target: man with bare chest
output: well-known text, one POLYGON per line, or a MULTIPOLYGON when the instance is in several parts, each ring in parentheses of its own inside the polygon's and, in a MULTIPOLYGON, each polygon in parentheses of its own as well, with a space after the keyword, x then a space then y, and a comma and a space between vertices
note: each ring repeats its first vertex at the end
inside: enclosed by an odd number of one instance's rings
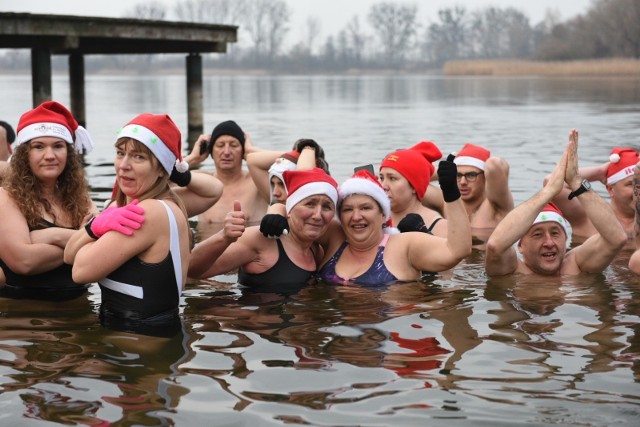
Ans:
POLYGON ((192 167, 198 165, 211 154, 215 167, 213 175, 223 183, 224 187, 222 196, 213 206, 198 216, 197 238, 198 242, 208 237, 222 229, 224 219, 227 213, 233 210, 234 201, 239 201, 243 209, 248 225, 255 225, 259 223, 267 208, 267 202, 259 195, 258 190, 248 171, 242 169, 243 161, 249 152, 261 150, 252 146, 249 136, 233 121, 229 120, 218 124, 214 129, 210 137, 202 136, 196 143, 192 153, 186 159, 192 167), (200 146, 206 144, 207 150, 200 151, 200 146))
POLYGON ((508 185, 509 165, 504 159, 497 157, 491 157, 489 151, 482 147, 467 143, 458 154, 454 161, 458 168, 457 178, 462 200, 470 220, 474 245, 483 245, 497 225, 514 207, 513 197, 508 185))

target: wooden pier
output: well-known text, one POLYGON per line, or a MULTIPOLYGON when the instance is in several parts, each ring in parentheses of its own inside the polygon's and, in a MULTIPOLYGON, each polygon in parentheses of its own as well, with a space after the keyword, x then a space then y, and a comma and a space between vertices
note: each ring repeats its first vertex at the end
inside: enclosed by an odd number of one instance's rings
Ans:
POLYGON ((52 98, 51 55, 69 55, 69 62, 71 111, 81 125, 86 126, 85 79, 84 56, 92 54, 141 54, 186 53, 188 141, 193 141, 204 131, 203 116, 202 53, 225 53, 228 44, 237 42, 237 26, 204 24, 196 23, 132 19, 2 12, 0 16, 0 48, 31 48, 32 90, 33 107, 52 98))

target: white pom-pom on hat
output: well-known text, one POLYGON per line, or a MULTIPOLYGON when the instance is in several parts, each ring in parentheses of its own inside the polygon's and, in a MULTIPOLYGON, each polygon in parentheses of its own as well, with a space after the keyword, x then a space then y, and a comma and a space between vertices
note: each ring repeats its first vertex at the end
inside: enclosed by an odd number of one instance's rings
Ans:
POLYGON ((618 163, 620 160, 620 155, 618 153, 614 153, 610 155, 609 159, 611 163, 618 163))
POLYGON ((184 160, 176 159, 175 166, 176 170, 181 173, 183 173, 189 170, 189 163, 184 160))

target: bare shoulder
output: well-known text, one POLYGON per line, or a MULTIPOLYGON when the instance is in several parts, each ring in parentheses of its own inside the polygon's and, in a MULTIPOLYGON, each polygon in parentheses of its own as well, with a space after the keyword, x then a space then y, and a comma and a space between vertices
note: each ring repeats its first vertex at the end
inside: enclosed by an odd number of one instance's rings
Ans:
MULTIPOLYGON (((145 228, 144 225, 149 224, 157 224, 161 221, 167 221, 168 219, 165 207, 161 201, 156 199, 149 199, 141 201, 137 204, 144 209, 144 216, 143 229, 145 228)), ((173 206, 177 207, 173 202, 167 201, 167 203, 174 213, 175 213, 173 206)))

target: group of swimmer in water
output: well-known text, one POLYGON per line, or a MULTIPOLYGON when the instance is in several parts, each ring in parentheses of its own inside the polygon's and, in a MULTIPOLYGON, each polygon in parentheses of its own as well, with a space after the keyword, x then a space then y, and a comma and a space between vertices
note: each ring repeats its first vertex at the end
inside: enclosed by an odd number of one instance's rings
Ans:
MULTIPOLYGON (((372 286, 419 280, 425 274, 451 270, 476 248, 485 251, 485 271, 490 277, 516 273, 554 276, 602 272, 626 244, 635 245, 638 152, 630 148, 614 148, 608 162, 589 168, 578 167, 578 131, 571 129, 565 151, 538 191, 516 208, 509 187, 509 164, 479 145, 465 144, 457 154, 444 157, 437 145, 427 141, 385 155, 377 171, 361 168, 339 185, 332 177, 322 147, 312 139, 297 140, 291 150, 273 151, 258 148, 238 124, 230 120, 218 124, 210 135, 202 135, 183 159, 181 133, 168 114, 140 114, 123 126, 116 139, 114 164, 116 180, 109 205, 100 211, 91 199, 81 157, 95 145, 90 136, 64 105, 50 100, 21 115, 16 131, 6 122, 0 122, 0 164, 2 180, 0 191, 0 297, 65 300, 79 297, 91 283, 98 282, 101 292, 100 322, 107 327, 136 333, 179 324, 178 302, 188 278, 203 279, 237 271, 238 283, 258 290, 303 285, 319 280, 327 284, 372 286), (592 181, 604 182, 611 199, 609 204, 589 187, 592 181), (188 218, 198 217, 197 243, 189 227, 188 218), (213 172, 198 169, 211 155, 215 168, 213 172)), ((640 275, 640 251, 633 251, 628 268, 640 275)))

